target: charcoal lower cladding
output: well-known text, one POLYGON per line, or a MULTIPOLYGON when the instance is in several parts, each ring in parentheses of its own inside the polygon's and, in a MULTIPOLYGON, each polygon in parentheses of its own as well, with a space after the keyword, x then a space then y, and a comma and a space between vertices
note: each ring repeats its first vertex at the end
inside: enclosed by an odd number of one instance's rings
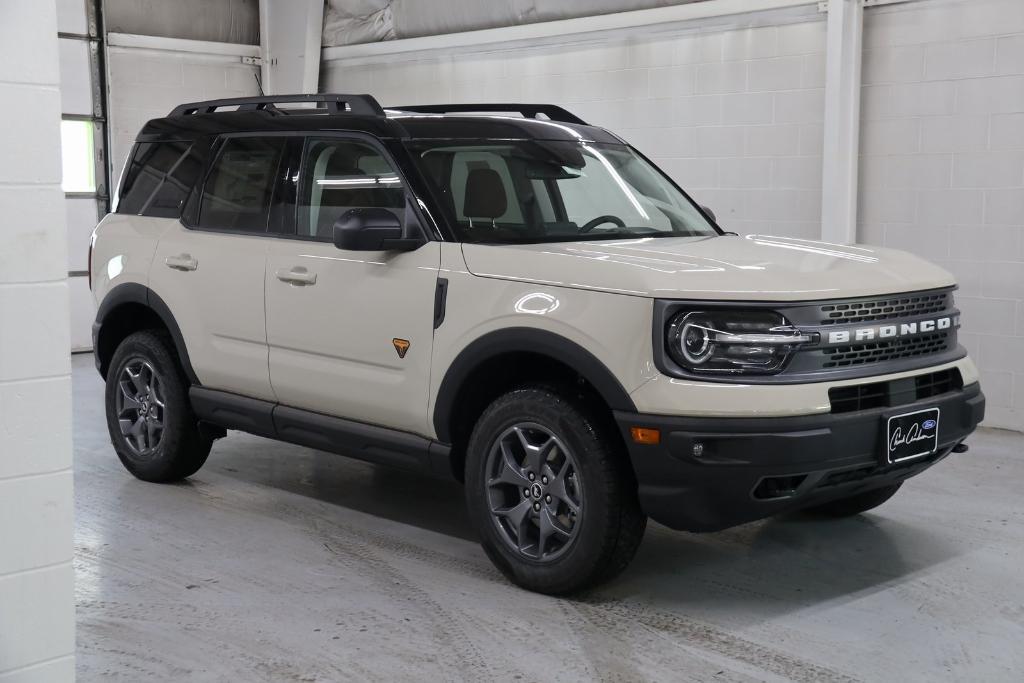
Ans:
MULTIPOLYGON (((909 461, 890 464, 873 464, 851 469, 846 469, 829 473, 813 484, 812 488, 816 491, 836 486, 853 483, 880 475, 927 466, 944 456, 946 452, 939 452, 909 461)), ((761 480, 751 494, 753 498, 764 501, 785 499, 795 496, 810 475, 806 474, 768 477, 761 480)))
POLYGON ((834 387, 828 390, 832 413, 844 413, 877 408, 892 407, 909 404, 963 388, 962 374, 957 367, 900 379, 841 387, 834 387))

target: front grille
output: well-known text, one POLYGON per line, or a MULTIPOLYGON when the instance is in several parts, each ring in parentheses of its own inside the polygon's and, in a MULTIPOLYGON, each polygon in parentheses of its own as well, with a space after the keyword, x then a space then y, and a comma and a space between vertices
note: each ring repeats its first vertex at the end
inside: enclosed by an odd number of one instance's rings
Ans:
POLYGON ((950 349, 952 334, 948 331, 942 331, 911 338, 872 342, 832 348, 822 352, 825 356, 822 368, 837 368, 909 358, 938 353, 950 349))
POLYGON ((829 395, 832 413, 845 413, 878 408, 902 406, 963 388, 963 381, 960 372, 956 367, 944 370, 920 375, 908 378, 849 386, 830 388, 829 395))
MULTIPOLYGON (((954 286, 938 289, 880 294, 855 298, 788 302, 747 302, 742 305, 755 310, 770 310, 779 314, 791 325, 811 339, 789 355, 784 365, 771 375, 739 374, 698 374, 676 364, 668 357, 665 334, 656 335, 656 363, 660 370, 673 377, 688 378, 699 377, 718 382, 755 384, 817 382, 884 375, 915 370, 924 372, 963 357, 967 352, 957 343, 961 315, 954 302, 954 286)), ((655 304, 656 329, 665 330, 675 315, 690 310, 703 310, 707 302, 657 300, 655 304)))
POLYGON ((925 294, 829 304, 819 308, 824 317, 820 321, 820 325, 848 324, 869 321, 877 321, 931 314, 943 311, 948 308, 949 291, 931 294, 925 294))

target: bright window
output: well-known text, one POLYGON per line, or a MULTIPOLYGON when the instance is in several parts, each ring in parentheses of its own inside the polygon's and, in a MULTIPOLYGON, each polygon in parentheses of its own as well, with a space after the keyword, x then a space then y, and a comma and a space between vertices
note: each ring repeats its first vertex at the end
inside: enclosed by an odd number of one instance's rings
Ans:
POLYGON ((65 192, 95 193, 96 189, 94 138, 94 127, 92 121, 74 120, 62 120, 61 125, 62 157, 63 174, 62 187, 65 192))

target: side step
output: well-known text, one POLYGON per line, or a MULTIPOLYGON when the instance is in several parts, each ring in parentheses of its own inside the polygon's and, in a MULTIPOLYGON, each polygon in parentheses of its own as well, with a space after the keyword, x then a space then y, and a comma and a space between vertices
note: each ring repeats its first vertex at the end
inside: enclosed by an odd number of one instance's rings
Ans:
POLYGON ((453 476, 450 463, 450 446, 415 434, 295 408, 194 385, 189 392, 193 409, 199 419, 218 426, 338 454, 365 461, 448 478, 453 476))

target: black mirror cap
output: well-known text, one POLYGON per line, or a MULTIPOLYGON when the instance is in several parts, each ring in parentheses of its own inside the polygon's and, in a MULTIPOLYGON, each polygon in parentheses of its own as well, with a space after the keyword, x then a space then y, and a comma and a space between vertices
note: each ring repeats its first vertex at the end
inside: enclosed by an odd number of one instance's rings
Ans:
POLYGON ((346 211, 335 223, 333 229, 333 240, 336 247, 343 250, 356 251, 408 251, 416 249, 424 242, 420 239, 405 239, 402 220, 387 208, 359 208, 346 211))
POLYGON ((702 205, 701 206, 702 211, 711 219, 713 223, 717 224, 717 218, 714 212, 708 206, 702 205))

